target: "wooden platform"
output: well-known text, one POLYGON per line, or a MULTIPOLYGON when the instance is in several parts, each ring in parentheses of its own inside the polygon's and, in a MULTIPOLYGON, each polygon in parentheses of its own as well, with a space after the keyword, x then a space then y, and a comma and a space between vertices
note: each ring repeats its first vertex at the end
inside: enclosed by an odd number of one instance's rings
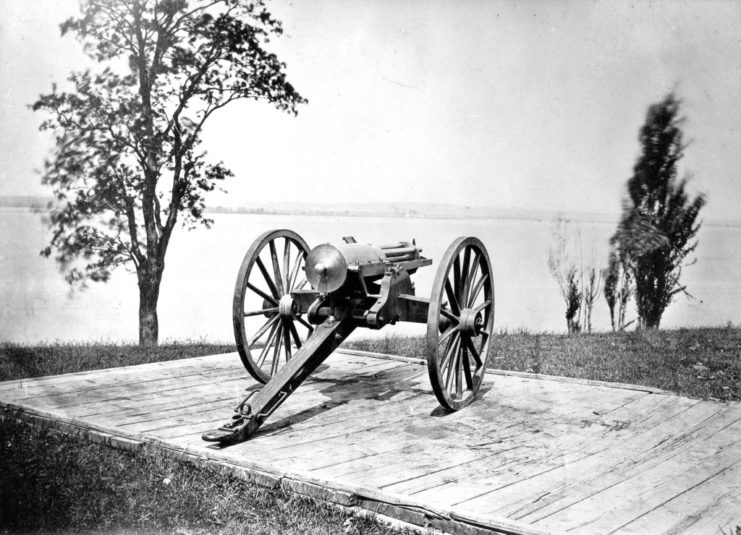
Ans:
POLYGON ((257 481, 344 505, 370 510, 411 523, 455 533, 499 532, 504 533, 656 533, 717 534, 741 523, 741 405, 698 401, 643 388, 520 374, 489 373, 481 399, 458 413, 446 414, 438 407, 421 361, 353 353, 335 353, 313 378, 300 387, 251 441, 220 450, 201 441, 199 434, 227 420, 246 387, 254 386, 234 354, 0 383, 0 405, 119 446, 132 447, 147 441, 178 455, 218 463, 257 481))

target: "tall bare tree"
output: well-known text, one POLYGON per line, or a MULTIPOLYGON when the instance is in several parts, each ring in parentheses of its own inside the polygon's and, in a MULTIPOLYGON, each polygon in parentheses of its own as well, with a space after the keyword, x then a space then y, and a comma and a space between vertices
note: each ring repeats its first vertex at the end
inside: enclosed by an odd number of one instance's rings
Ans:
POLYGON ((582 291, 583 294, 584 324, 585 332, 592 333, 592 312, 595 301, 599 293, 602 277, 602 273, 594 267, 583 268, 582 279, 584 287, 582 291))
POLYGON ((613 249, 610 253, 608 259, 608 266, 603 272, 604 284, 603 291, 610 313, 611 326, 613 331, 624 331, 633 321, 626 323, 626 315, 628 303, 634 291, 632 281, 630 274, 630 269, 625 266, 625 259, 621 258, 617 250, 613 249))
POLYGON ((578 332, 581 328, 579 311, 582 305, 582 270, 579 269, 572 250, 571 238, 569 234, 567 222, 563 219, 557 219, 552 230, 552 236, 555 243, 549 249, 547 262, 550 273, 558 285, 565 307, 565 316, 568 332, 578 332))
POLYGON ((280 110, 296 114, 297 105, 306 102, 286 79, 284 64, 265 48, 270 37, 281 34, 281 24, 268 12, 261 0, 84 0, 80 2, 81 15, 61 24, 62 34, 73 33, 98 67, 69 75, 69 91, 54 90, 40 97, 32 108, 49 114, 40 128, 54 132, 56 145, 44 168, 43 181, 54 189, 55 201, 50 205, 47 220, 53 231, 51 242, 42 254, 54 256, 65 268, 68 282, 106 281, 115 267, 132 263, 136 270, 139 290, 139 343, 145 346, 158 343, 157 303, 171 234, 179 223, 190 228, 199 224, 209 226, 211 221, 203 215, 206 194, 232 173, 220 162, 210 163, 200 145, 204 124, 218 110, 239 99, 265 100, 280 110))

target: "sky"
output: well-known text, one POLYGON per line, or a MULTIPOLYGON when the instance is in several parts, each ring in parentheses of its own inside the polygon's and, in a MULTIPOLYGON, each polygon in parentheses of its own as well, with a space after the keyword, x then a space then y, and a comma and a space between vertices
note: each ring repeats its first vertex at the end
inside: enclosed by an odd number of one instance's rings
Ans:
MULTIPOLYGON (((581 1, 525 2, 460 0, 294 1, 278 0, 267 5, 284 26, 285 33, 269 45, 286 64, 289 81, 309 100, 296 117, 278 111, 265 102, 236 102, 213 117, 204 135, 204 146, 214 160, 222 160, 237 175, 226 184, 227 194, 214 194, 211 204, 398 202, 452 203, 467 206, 618 213, 625 186, 639 152, 637 136, 648 107, 674 89, 683 102, 686 140, 691 141, 679 170, 692 175, 690 190, 707 194, 706 219, 738 219, 741 189, 737 178, 741 149, 741 2, 593 2, 581 1)), ((43 118, 27 106, 73 70, 85 67, 85 59, 74 37, 60 37, 58 24, 76 11, 76 0, 2 0, 0 12, 0 195, 44 195, 38 172, 52 140, 37 128, 43 118)))

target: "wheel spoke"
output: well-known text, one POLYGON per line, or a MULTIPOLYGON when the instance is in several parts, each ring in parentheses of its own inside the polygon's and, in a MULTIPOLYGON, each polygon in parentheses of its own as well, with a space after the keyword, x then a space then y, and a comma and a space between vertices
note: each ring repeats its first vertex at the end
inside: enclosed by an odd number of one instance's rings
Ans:
POLYGON ((472 296, 470 302, 472 305, 476 300, 486 280, 488 279, 489 275, 485 273, 482 277, 476 284, 472 291, 472 296))
POLYGON ((274 299, 279 299, 281 295, 276 287, 274 282, 269 275, 267 270, 264 264, 258 255, 256 258, 256 263, 262 274, 270 290, 273 295, 274 299))
POLYGON ((279 309, 279 308, 275 307, 274 308, 270 308, 258 310, 256 311, 246 312, 244 313, 244 317, 248 317, 267 314, 273 314, 278 313, 279 309))
POLYGON ((440 308, 440 314, 445 317, 447 318, 456 324, 460 323, 460 318, 452 314, 451 312, 444 308, 440 308))
POLYGON ((274 298, 258 288, 251 283, 247 281, 246 285, 248 288, 270 303, 277 307, 279 302, 274 298))
POLYGON ((296 256, 295 263, 292 270, 289 280, 289 284, 288 289, 289 292, 293 289, 298 273, 300 267, 302 262, 301 261, 303 256, 305 258, 304 252, 300 249, 296 256))
POLYGON ((251 349, 254 345, 265 332, 269 329, 271 325, 274 325, 278 320, 280 316, 276 315, 268 320, 255 334, 255 335, 251 342, 248 342, 248 347, 251 349))
POLYGON ((440 374, 441 376, 445 375, 445 371, 450 363, 450 358, 452 354, 453 344, 458 340, 458 336, 454 336, 449 339, 446 345, 440 364, 440 374))
POLYGON ((307 328, 310 336, 313 333, 314 329, 308 322, 301 317, 296 317, 297 321, 307 328))
POLYGON ((274 347, 273 356, 273 360, 271 364, 271 371, 270 375, 273 376, 277 372, 279 361, 279 355, 282 345, 283 338, 282 337, 283 325, 279 323, 278 329, 276 333, 276 342, 274 347))
POLYGON ((297 348, 301 348, 302 344, 294 323, 295 322, 291 321, 288 324, 289 329, 294 340, 294 342, 297 348))
POLYGON ((275 240, 271 240, 269 243, 270 254, 274 273, 276 286, 281 293, 280 294, 282 297, 283 284, 280 272, 275 244, 275 240))
POLYGON ((290 293, 290 272, 289 268, 290 260, 290 241, 288 237, 284 238, 283 265, 283 275, 285 284, 284 289, 284 293, 290 293))
POLYGON ((460 257, 456 255, 453 265, 453 285, 452 289, 456 299, 459 297, 461 288, 460 287, 461 268, 460 267, 460 257))
MULTIPOLYGON (((464 342, 477 364, 477 368, 483 364, 479 354, 474 345, 473 340, 469 337, 464 337, 464 342)), ((484 344, 481 345, 484 347, 484 344)))
POLYGON ((483 349, 488 348, 487 343, 489 339, 490 335, 487 331, 482 330, 480 333, 481 339, 480 347, 483 349))
POLYGON ((467 279, 469 270, 471 249, 470 247, 465 247, 464 252, 464 256, 462 269, 458 276, 459 280, 462 276, 462 280, 459 286, 456 294, 459 304, 463 307, 465 307, 468 280, 467 279))
POLYGON ((472 303, 473 305, 474 300, 470 299, 471 292, 474 280, 479 267, 479 256, 477 251, 474 251, 474 257, 469 271, 466 276, 465 289, 465 294, 464 298, 462 302, 466 304, 465 306, 469 308, 472 303))
POLYGON ((451 354, 450 361, 448 368, 447 376, 445 381, 445 385, 446 389, 450 392, 451 384, 451 380, 453 376, 454 369, 458 366, 458 362, 460 342, 460 336, 454 341, 451 354))
POLYGON ((291 353, 290 335, 288 327, 284 322, 282 331, 283 333, 283 340, 286 356, 286 362, 291 359, 292 354, 291 353))
POLYGON ((460 317, 460 308, 449 279, 446 279, 445 284, 445 291, 448 299, 448 303, 450 307, 453 314, 460 317))
POLYGON ((459 326, 456 325, 446 330, 440 337, 438 341, 438 344, 442 344, 445 340, 458 331, 459 331, 459 326))
POLYGON ((273 326, 262 350, 256 363, 259 369, 265 361, 265 360, 270 348, 272 347, 279 324, 276 322, 273 326))
MULTIPOLYGON (((464 355, 463 360, 463 368, 466 384, 467 389, 472 390, 473 388, 473 381, 470 364, 468 353, 472 347, 470 345, 466 344, 467 349, 464 355)), ((464 344, 466 341, 464 336, 464 338, 464 344)), ((470 339, 467 340, 470 342, 470 339)))
POLYGON ((474 313, 478 313, 480 312, 491 305, 492 301, 488 300, 473 309, 474 313))
MULTIPOLYGON (((462 344, 460 344, 458 352, 458 356, 457 365, 455 371, 455 379, 456 393, 459 398, 462 397, 462 373, 463 361, 467 359, 467 354, 465 346, 462 344)), ((460 337, 463 338, 463 335, 460 337)))

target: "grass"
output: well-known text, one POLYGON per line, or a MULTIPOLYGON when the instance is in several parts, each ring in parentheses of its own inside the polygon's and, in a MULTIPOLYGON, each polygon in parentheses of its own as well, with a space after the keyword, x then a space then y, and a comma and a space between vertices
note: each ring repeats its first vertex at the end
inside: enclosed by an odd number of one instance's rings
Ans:
MULTIPOLYGON (((83 530, 88 532, 159 533, 182 535, 248 533, 368 533, 372 534, 399 533, 383 525, 277 490, 270 490, 201 466, 177 462, 149 449, 134 453, 115 450, 86 440, 17 422, 6 416, 0 427, 0 533, 83 530)), ((741 400, 741 328, 721 328, 565 335, 518 332, 497 334, 490 363, 494 368, 653 386, 696 398, 723 400, 741 400)), ((232 344, 172 343, 153 348, 108 344, 44 344, 36 346, 0 344, 0 381, 175 359, 234 351, 232 344)), ((370 351, 420 357, 424 354, 424 338, 393 337, 352 341, 345 346, 370 351)))
POLYGON ((143 348, 136 345, 126 345, 110 343, 87 343, 83 344, 65 343, 47 343, 36 345, 27 345, 11 343, 0 344, 0 381, 48 375, 53 375, 113 367, 126 366, 231 352, 235 351, 234 344, 214 344, 201 341, 169 342, 150 348, 143 348))
POLYGON ((379 522, 278 490, 271 490, 209 468, 176 461, 150 449, 133 453, 118 450, 6 417, 0 426, 0 526, 0 533, 60 532, 153 533, 184 535, 217 534, 335 534, 340 533, 381 535, 402 533, 379 522))
MULTIPOLYGON (((724 327, 611 333, 575 334, 536 334, 524 332, 503 333, 495 337, 489 364, 492 368, 651 386, 695 398, 726 401, 741 400, 741 327, 724 327)), ((346 345, 355 349, 412 356, 424 356, 424 338, 388 338, 356 341, 346 345)))
MULTIPOLYGON (((741 399, 741 328, 730 327, 584 334, 539 334, 520 331, 496 335, 489 367, 501 369, 652 386, 690 397, 725 401, 741 399)), ((201 340, 176 343, 166 343, 154 348, 141 348, 135 345, 50 343, 32 346, 6 343, 0 345, 0 381, 170 360, 236 351, 233 344, 212 344, 201 340)), ((349 348, 408 356, 424 356, 424 338, 389 336, 381 338, 353 340, 344 345, 349 348)))

